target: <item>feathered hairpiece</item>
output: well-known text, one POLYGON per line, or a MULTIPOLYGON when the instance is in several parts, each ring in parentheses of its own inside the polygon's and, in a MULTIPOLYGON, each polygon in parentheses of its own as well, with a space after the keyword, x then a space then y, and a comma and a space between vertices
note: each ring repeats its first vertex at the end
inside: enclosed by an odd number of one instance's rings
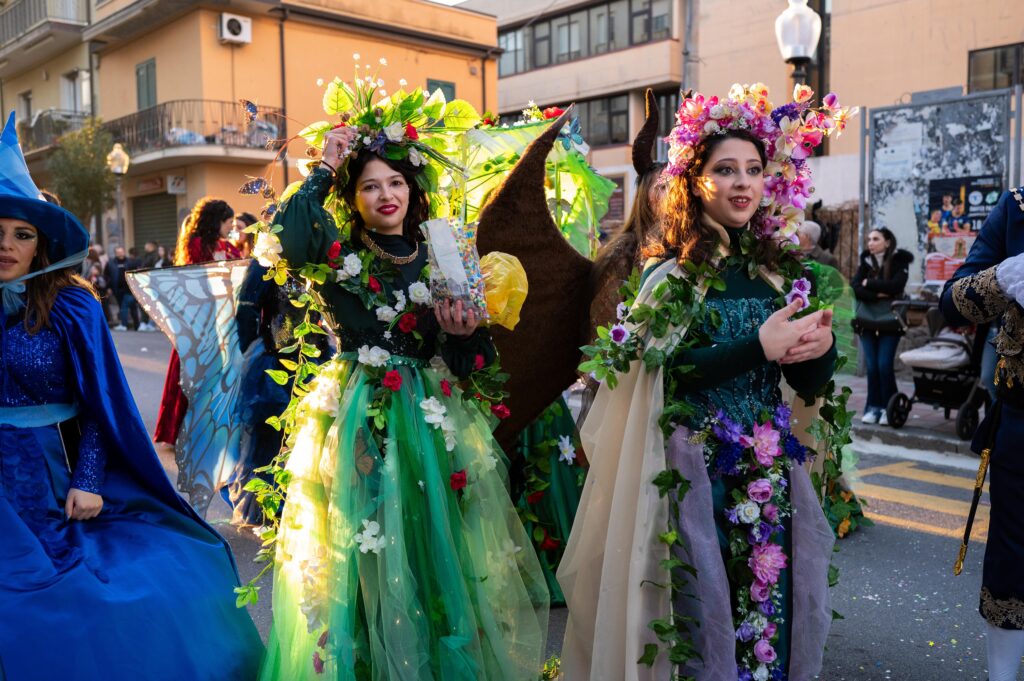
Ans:
POLYGON ((805 85, 795 86, 792 102, 773 109, 768 97, 768 88, 760 83, 752 85, 734 84, 725 100, 696 93, 683 99, 676 116, 676 125, 665 140, 669 143, 668 164, 663 174, 669 178, 683 175, 694 160, 696 146, 706 138, 733 130, 747 130, 763 142, 768 161, 765 171, 764 199, 762 203, 765 231, 759 236, 768 237, 780 230, 788 236, 803 222, 803 211, 812 191, 811 172, 806 160, 828 135, 841 133, 858 108, 841 107, 834 92, 825 96, 820 107, 811 107, 813 91, 805 85))

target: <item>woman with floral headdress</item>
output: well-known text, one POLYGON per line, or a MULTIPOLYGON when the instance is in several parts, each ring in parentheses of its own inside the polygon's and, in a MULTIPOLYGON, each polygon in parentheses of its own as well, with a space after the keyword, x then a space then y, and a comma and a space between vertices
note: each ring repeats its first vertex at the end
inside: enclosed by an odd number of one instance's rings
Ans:
POLYGON ((795 102, 772 110, 764 86, 735 86, 726 100, 695 95, 683 100, 671 135, 662 239, 653 250, 661 261, 645 270, 640 290, 623 321, 605 330, 582 368, 604 381, 582 431, 592 468, 559 576, 570 612, 563 652, 563 669, 568 679, 663 679, 678 671, 705 680, 811 679, 819 670, 829 623, 828 568, 833 536, 802 463, 809 453, 797 439, 779 388, 784 378, 802 398, 812 398, 830 379, 836 357, 829 310, 810 311, 817 298, 786 235, 799 224, 810 187, 805 159, 826 133, 842 128, 847 114, 830 95, 821 109, 810 108, 810 91, 798 88, 795 102))
POLYGON ((71 213, 41 198, 29 175, 15 137, 13 113, 0 139, 0 475, 0 608, 7 616, 0 618, 0 678, 13 681, 47 678, 126 681, 137 679, 252 680, 262 653, 261 640, 247 613, 235 607, 236 568, 225 541, 175 492, 153 448, 127 384, 102 309, 89 284, 74 272, 85 257, 89 234, 71 213))
POLYGON ((432 301, 427 282, 427 250, 418 229, 429 213, 424 174, 431 149, 425 146, 415 125, 401 117, 417 109, 397 103, 392 107, 343 115, 344 123, 326 132, 320 164, 282 205, 273 221, 282 228, 275 236, 261 232, 253 255, 305 265, 307 274, 328 273, 316 292, 326 319, 339 337, 339 356, 323 365, 296 409, 286 470, 288 485, 277 538, 273 597, 274 623, 260 679, 534 680, 540 668, 547 625, 548 593, 542 572, 506 490, 506 463, 485 415, 463 397, 456 382, 495 360, 494 344, 473 310, 447 300, 432 301), (339 225, 324 206, 326 200, 347 222, 339 225))

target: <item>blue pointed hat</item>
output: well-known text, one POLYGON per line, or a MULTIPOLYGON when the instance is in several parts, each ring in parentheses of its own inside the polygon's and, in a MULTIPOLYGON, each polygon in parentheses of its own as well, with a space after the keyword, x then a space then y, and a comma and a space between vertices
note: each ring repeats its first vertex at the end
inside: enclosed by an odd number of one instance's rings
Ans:
MULTIPOLYGON (((79 261, 83 260, 89 244, 89 235, 79 220, 67 210, 42 198, 38 189, 31 178, 16 134, 14 113, 12 111, 0 136, 0 217, 19 219, 31 224, 46 237, 48 260, 52 263, 62 262, 81 254, 79 261)), ((64 267, 76 264, 71 262, 64 267)))

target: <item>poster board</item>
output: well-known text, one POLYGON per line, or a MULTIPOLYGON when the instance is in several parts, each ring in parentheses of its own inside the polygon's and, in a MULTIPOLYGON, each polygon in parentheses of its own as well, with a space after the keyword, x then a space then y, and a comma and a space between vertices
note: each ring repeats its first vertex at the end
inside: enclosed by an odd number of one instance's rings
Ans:
POLYGON ((931 179, 928 193, 926 247, 924 278, 925 283, 940 285, 950 278, 966 257, 989 213, 993 210, 1003 190, 1002 178, 995 175, 931 179))

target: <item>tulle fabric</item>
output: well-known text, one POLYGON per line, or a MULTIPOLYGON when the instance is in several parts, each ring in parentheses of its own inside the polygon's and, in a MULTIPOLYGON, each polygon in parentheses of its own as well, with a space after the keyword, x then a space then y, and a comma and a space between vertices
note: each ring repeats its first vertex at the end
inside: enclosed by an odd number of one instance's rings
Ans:
MULTIPOLYGON (((689 580, 688 589, 673 605, 677 611, 694 618, 700 623, 690 631, 701 659, 692 661, 684 671, 700 681, 735 681, 737 677, 735 628, 731 608, 731 590, 715 527, 711 486, 701 446, 689 443, 690 430, 679 427, 669 440, 666 452, 668 464, 678 470, 692 484, 680 504, 678 526, 686 549, 678 556, 697 569, 697 578, 689 580)), ((835 538, 822 512, 807 472, 802 466, 794 466, 790 473, 790 500, 794 510, 787 527, 791 535, 793 599, 786 626, 790 627, 789 678, 793 681, 809 681, 820 671, 825 642, 833 616, 827 575, 835 538)))
POLYGON ((449 398, 442 393, 440 373, 413 360, 393 357, 390 367, 402 375, 401 388, 393 394, 382 453, 368 431, 367 411, 375 389, 360 366, 348 358, 326 363, 312 395, 303 402, 288 464, 291 479, 281 525, 274 577, 274 622, 261 679, 430 680, 536 680, 542 660, 548 618, 548 594, 543 573, 506 491, 506 463, 482 413, 463 403, 457 388, 449 398), (431 396, 442 402, 455 430, 454 449, 447 451, 443 430, 427 423, 420 403, 431 396), (356 535, 365 537, 374 522, 380 527, 371 537, 385 537, 380 551, 362 551, 356 535), (326 393, 321 383, 340 386, 337 405, 314 396, 326 393), (460 492, 453 489, 451 474, 466 471, 467 485, 460 492), (323 674, 317 673, 314 656, 323 661, 323 674))

